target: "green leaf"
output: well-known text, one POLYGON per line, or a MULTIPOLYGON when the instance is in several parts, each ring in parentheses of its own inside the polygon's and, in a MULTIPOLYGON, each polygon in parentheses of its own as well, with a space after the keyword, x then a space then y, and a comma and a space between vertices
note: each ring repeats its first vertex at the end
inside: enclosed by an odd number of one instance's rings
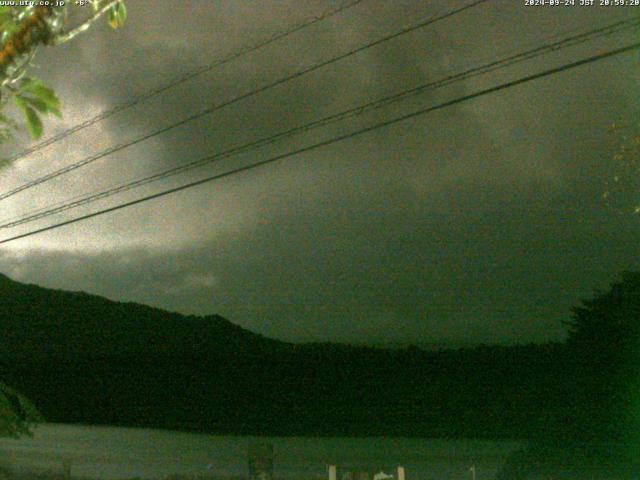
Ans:
POLYGON ((60 109, 60 101, 53 90, 45 85, 39 80, 35 78, 28 78, 22 83, 21 88, 22 91, 29 92, 42 101, 51 109, 60 109))
POLYGON ((45 86, 41 81, 35 78, 28 78, 22 82, 20 89, 21 92, 30 94, 31 96, 19 95, 25 100, 42 113, 52 113, 61 118, 60 106, 60 102, 54 91, 50 88, 45 86))
POLYGON ((31 428, 38 422, 42 422, 44 419, 35 406, 24 396, 12 388, 3 383, 0 383, 0 436, 18 438, 22 436, 32 436, 31 428))
POLYGON ((43 125, 41 120, 38 114, 27 102, 24 97, 16 96, 15 99, 16 104, 23 112, 25 116, 27 128, 30 134, 33 139, 39 139, 43 132, 43 125))
POLYGON ((21 90, 29 91, 33 91, 35 89, 47 88, 41 80, 35 77, 29 77, 22 79, 20 87, 21 90))
POLYGON ((22 394, 13 388, 2 382, 0 382, 0 391, 5 395, 11 397, 19 408, 19 415, 24 421, 31 422, 41 422, 45 419, 32 402, 22 394))
POLYGON ((39 116, 35 110, 29 107, 25 111, 27 122, 27 128, 29 132, 33 139, 38 139, 42 136, 43 130, 43 125, 41 120, 39 116))
POLYGON ((115 29, 123 26, 125 21, 127 17, 127 13, 125 5, 123 1, 120 1, 109 10, 108 15, 108 22, 111 27, 115 29))
POLYGON ((44 101, 39 98, 29 97, 21 95, 19 96, 31 106, 40 112, 45 114, 49 113, 53 113, 55 115, 60 118, 61 117, 61 113, 59 109, 51 106, 51 105, 44 101))
POLYGON ((23 97, 21 96, 15 96, 14 99, 15 102, 17 107, 24 112, 27 107, 27 105, 23 97))
POLYGON ((42 113, 48 113, 49 109, 47 105, 42 101, 36 98, 22 96, 22 97, 27 103, 38 111, 42 113))
MULTIPOLYGON (((0 31, 3 37, 9 37, 17 28, 17 24, 14 19, 12 15, 7 15, 0 12, 0 31)), ((3 38, 4 42, 5 38, 3 38)))
POLYGON ((8 7, 0 7, 0 22, 4 23, 5 22, 12 21, 10 22, 15 23, 13 17, 13 16, 10 11, 6 11, 1 9, 4 8, 10 8, 8 7))

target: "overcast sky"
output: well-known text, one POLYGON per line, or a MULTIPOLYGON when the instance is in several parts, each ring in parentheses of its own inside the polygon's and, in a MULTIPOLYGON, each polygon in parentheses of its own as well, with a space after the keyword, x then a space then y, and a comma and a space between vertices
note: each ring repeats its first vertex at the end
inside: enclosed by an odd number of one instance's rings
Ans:
MULTIPOLYGON (((3 246, 0 250, 0 271, 17 280, 60 289, 81 290, 121 301, 134 301, 184 313, 219 314, 244 327, 279 339, 440 344, 540 342, 561 339, 571 306, 612 282, 620 271, 639 268, 640 218, 625 211, 639 195, 630 182, 611 209, 601 199, 620 137, 606 130, 611 123, 636 123, 640 117, 638 55, 636 51, 493 94, 232 177, 3 246)), ((0 218, 4 219, 164 169, 414 86, 574 33, 638 15, 640 7, 526 7, 523 0, 495 0, 305 76, 1 202, 0 218)), ((128 2, 129 18, 125 28, 114 32, 102 22, 75 42, 38 52, 36 74, 57 90, 63 103, 64 119, 47 121, 45 136, 61 131, 180 75, 289 28, 337 3, 324 0, 137 0, 128 2)), ((427 17, 463 5, 463 1, 365 0, 361 4, 263 49, 211 71, 140 106, 114 116, 0 171, 1 192, 114 144, 130 140, 209 106, 242 94, 427 17)), ((307 145, 421 107, 431 105, 518 77, 637 41, 637 30, 556 52, 534 61, 428 93, 414 99, 80 209, 1 233, 3 238, 307 145)), ((28 145, 25 139, 3 150, 10 154, 28 145)))

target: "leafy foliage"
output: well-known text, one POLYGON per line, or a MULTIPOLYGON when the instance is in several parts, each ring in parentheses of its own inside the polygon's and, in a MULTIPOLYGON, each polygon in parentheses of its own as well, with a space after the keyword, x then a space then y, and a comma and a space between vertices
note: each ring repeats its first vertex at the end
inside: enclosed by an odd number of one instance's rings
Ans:
POLYGON ((41 137, 43 130, 43 125, 39 114, 53 114, 58 117, 61 117, 60 106, 60 102, 53 90, 47 87, 39 80, 32 77, 30 77, 22 80, 20 86, 17 90, 14 97, 15 104, 24 115, 27 129, 33 139, 37 139, 41 137))
POLYGON ((67 10, 71 7, 72 1, 61 7, 10 6, 0 6, 0 145, 14 138, 14 133, 24 126, 33 139, 39 139, 44 132, 43 117, 50 115, 61 117, 60 102, 54 91, 37 78, 25 75, 40 44, 55 45, 66 42, 85 30, 101 15, 106 14, 109 25, 113 28, 123 27, 127 17, 127 11, 123 0, 92 0, 93 14, 78 25, 67 29, 66 20, 69 16, 67 10), (21 117, 18 121, 2 111, 11 98, 21 117))
POLYGON ((565 358, 562 364, 564 394, 557 398, 549 398, 551 416, 527 448, 511 455, 496 478, 515 480, 531 478, 588 478, 638 478, 640 469, 640 272, 625 272, 608 290, 596 292, 592 298, 584 300, 572 310, 572 319, 565 324, 570 328, 565 358), (601 476, 593 477, 595 471, 601 476))
POLYGON ((599 292, 591 299, 582 301, 580 305, 573 308, 573 319, 569 322, 571 343, 576 344, 596 350, 608 350, 623 354, 631 353, 629 349, 637 349, 640 338, 640 272, 623 272, 621 281, 613 283, 607 292, 599 292))
POLYGON ((108 17, 108 21, 110 26, 115 29, 123 26, 125 22, 127 15, 126 7, 124 3, 120 2, 115 5, 109 10, 108 17))
POLYGON ((575 356, 581 360, 584 381, 591 393, 589 400, 585 406, 591 429, 596 436, 628 442, 640 442, 640 272, 624 272, 620 281, 613 283, 607 292, 598 292, 591 300, 585 300, 578 306, 573 309, 573 320, 569 322, 570 332, 569 345, 575 352, 575 356))
POLYGON ((33 10, 34 6, 0 6, 0 40, 4 45, 19 28, 21 23, 33 10))
POLYGON ((18 438, 24 435, 31 436, 31 428, 34 423, 43 421, 43 417, 32 403, 26 397, 4 383, 0 382, 0 432, 4 436, 18 438))

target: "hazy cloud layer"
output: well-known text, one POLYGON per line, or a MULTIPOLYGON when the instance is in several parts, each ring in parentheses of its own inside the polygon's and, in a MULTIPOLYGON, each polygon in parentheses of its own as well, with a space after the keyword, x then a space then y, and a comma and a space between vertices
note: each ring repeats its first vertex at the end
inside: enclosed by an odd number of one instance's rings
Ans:
MULTIPOLYGON (((576 301, 605 286, 622 270, 636 268, 640 219, 607 209, 600 197, 616 144, 606 126, 639 118, 636 52, 515 88, 172 196, 8 245, 0 253, 0 270, 22 281, 101 294, 117 300, 140 302, 189 313, 219 313, 247 328, 284 339, 443 343, 541 341, 562 338, 561 320, 576 301)), ((634 9, 526 8, 518 2, 496 1, 276 88, 3 202, 2 218, 177 165, 484 62, 540 44, 544 40, 630 17, 634 9)), ((130 21, 124 30, 114 33, 103 25, 70 46, 40 53, 40 75, 58 90, 65 104, 64 122, 47 124, 49 132, 59 131, 193 68, 280 31, 326 9, 330 3, 317 1, 231 2, 194 0, 181 2, 130 2, 130 21)), ((2 191, 113 144, 121 143, 373 39, 427 15, 448 10, 463 2, 387 2, 368 0, 357 7, 282 42, 213 71, 140 107, 113 117, 8 168, 0 179, 2 191)), ((565 50, 527 64, 433 92, 392 107, 94 205, 96 209, 350 131, 385 118, 608 49, 633 40, 628 34, 565 50)))

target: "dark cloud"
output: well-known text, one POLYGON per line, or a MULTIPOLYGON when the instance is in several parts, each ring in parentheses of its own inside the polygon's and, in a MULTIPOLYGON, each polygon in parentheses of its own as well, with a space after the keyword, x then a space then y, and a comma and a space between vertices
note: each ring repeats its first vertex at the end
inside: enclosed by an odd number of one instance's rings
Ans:
MULTIPOLYGON (((563 338, 562 321, 577 300, 606 285, 620 270, 637 268, 638 219, 608 210, 600 199, 609 161, 616 147, 605 127, 616 120, 638 118, 635 53, 515 88, 211 184, 6 246, 0 259, 0 269, 18 279, 52 287, 86 291, 189 313, 219 313, 246 327, 275 337, 297 340, 450 343, 542 341, 563 338)), ((533 46, 550 37, 629 17, 631 9, 530 9, 507 1, 491 3, 230 107, 183 128, 141 144, 6 203, 6 215, 181 164, 375 98, 533 46)), ((130 24, 119 33, 102 26, 71 45, 41 55, 41 75, 66 98, 65 120, 59 130, 241 46, 253 43, 320 10, 317 2, 192 2, 134 2, 130 8, 130 24)), ((378 2, 371 0, 296 37, 213 71, 149 103, 109 119, 30 159, 15 164, 0 181, 3 189, 112 144, 122 142, 343 51, 434 11, 422 2, 378 2)), ((449 87, 370 114, 119 197, 120 201, 308 144, 411 109, 453 98, 512 78, 620 45, 627 35, 565 50, 537 61, 449 87)), ((460 3, 437 4, 440 12, 460 3)))

